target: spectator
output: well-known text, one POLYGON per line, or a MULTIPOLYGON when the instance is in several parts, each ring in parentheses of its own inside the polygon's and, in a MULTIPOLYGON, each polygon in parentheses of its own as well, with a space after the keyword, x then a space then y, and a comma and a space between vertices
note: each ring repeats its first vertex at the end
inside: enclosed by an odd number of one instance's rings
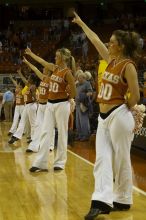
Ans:
POLYGON ((77 76, 78 82, 76 85, 77 90, 76 101, 76 125, 77 133, 76 140, 81 141, 85 141, 89 140, 90 135, 90 131, 89 114, 89 110, 90 98, 92 95, 92 88, 90 82, 87 81, 85 73, 80 71, 77 76))
POLYGON ((3 95, 2 105, 4 106, 4 110, 5 120, 7 122, 11 122, 12 120, 12 112, 14 101, 14 95, 11 91, 10 88, 7 88, 5 93, 3 95))

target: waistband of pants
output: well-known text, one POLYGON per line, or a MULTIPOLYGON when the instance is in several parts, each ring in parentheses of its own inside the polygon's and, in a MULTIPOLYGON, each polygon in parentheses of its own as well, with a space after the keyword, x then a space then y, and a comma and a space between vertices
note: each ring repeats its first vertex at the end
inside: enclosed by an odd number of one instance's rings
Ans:
POLYGON ((33 103, 35 102, 27 102, 26 105, 29 104, 33 103))
POLYGON ((48 99, 48 102, 51 103, 56 103, 68 101, 67 97, 66 99, 58 99, 52 100, 48 99))
POLYGON ((43 102, 39 102, 39 104, 44 105, 48 104, 46 103, 48 102, 41 103, 43 102))
POLYGON ((102 119, 106 119, 112 112, 120 106, 120 105, 114 107, 106 113, 101 113, 100 111, 100 116, 102 119))

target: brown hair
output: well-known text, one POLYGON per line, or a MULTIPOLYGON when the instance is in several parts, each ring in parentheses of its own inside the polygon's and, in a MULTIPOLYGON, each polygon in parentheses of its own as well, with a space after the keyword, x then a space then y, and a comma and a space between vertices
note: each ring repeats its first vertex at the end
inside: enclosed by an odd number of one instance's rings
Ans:
POLYGON ((127 57, 131 58, 131 59, 135 60, 141 51, 140 42, 140 37, 138 33, 134 32, 125 31, 121 30, 117 30, 113 32, 113 34, 116 38, 117 42, 118 40, 119 45, 124 45, 123 52, 123 54, 127 57))

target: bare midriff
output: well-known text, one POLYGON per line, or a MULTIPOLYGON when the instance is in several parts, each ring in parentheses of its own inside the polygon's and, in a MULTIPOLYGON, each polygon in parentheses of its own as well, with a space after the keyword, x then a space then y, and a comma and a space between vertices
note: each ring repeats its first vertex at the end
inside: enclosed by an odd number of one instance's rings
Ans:
POLYGON ((39 97, 39 103, 47 103, 48 99, 40 99, 39 97))
POLYGON ((100 112, 102 113, 106 113, 116 106, 120 105, 118 104, 109 104, 101 103, 99 104, 100 108, 100 112))

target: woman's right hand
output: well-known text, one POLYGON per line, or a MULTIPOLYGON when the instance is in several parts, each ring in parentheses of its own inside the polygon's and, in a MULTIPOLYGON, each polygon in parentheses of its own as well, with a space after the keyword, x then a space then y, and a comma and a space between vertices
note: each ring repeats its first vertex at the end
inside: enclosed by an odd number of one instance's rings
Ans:
POLYGON ((18 74, 21 74, 21 69, 20 67, 17 71, 18 74))
POLYGON ((31 49, 27 47, 25 50, 25 54, 29 54, 28 55, 31 53, 31 49))
POLYGON ((73 18, 72 22, 78 24, 80 26, 81 26, 83 21, 81 19, 75 11, 73 13, 75 17, 73 18))
POLYGON ((12 74, 9 74, 9 78, 12 79, 13 79, 12 74))
POLYGON ((21 60, 25 63, 27 63, 28 62, 26 58, 23 56, 23 60, 21 60))

